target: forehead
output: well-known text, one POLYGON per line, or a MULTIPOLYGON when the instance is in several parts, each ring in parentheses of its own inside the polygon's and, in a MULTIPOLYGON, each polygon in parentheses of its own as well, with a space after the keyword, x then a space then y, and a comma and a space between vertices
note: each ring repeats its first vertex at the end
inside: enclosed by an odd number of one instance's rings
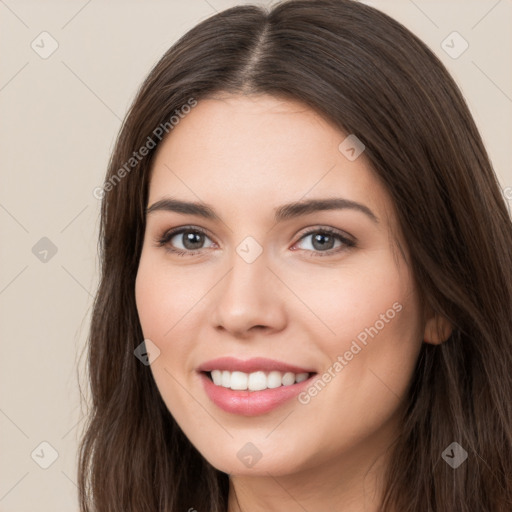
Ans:
POLYGON ((200 200, 240 215, 253 215, 262 208, 307 198, 341 197, 365 203, 374 211, 384 212, 392 209, 389 197, 372 170, 364 153, 352 162, 339 150, 339 146, 348 135, 303 103, 281 99, 266 95, 236 96, 225 95, 200 101, 190 112, 182 118, 160 145, 154 162, 150 182, 149 205, 167 194, 191 200, 200 200))

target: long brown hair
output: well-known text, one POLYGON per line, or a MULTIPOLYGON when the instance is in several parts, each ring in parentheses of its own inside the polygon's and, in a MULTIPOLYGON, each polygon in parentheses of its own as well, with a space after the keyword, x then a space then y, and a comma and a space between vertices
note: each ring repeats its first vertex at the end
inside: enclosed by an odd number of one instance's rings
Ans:
POLYGON ((143 83, 125 119, 109 164, 102 203, 100 232, 101 280, 95 301, 88 345, 88 373, 92 403, 80 444, 78 476, 81 512, 226 511, 229 476, 213 468, 189 442, 164 404, 149 370, 133 354, 143 339, 134 298, 134 285, 143 241, 148 184, 153 157, 161 139, 154 132, 160 126, 172 137, 171 117, 184 106, 222 91, 239 94, 267 94, 301 101, 347 132, 356 135, 366 146, 365 153, 393 200, 410 255, 409 261, 424 305, 449 319, 454 328, 449 340, 439 345, 423 344, 407 399, 407 409, 388 472, 382 511, 419 512, 511 512, 512 502, 512 224, 503 195, 480 136, 461 93, 441 62, 420 40, 399 23, 377 10, 351 0, 292 0, 279 3, 269 10, 258 6, 236 6, 210 17, 189 31, 166 52, 143 83), (468 452, 468 459, 455 470, 442 459, 442 452, 454 441, 468 452), (155 147, 135 162, 129 159, 151 139, 155 147))

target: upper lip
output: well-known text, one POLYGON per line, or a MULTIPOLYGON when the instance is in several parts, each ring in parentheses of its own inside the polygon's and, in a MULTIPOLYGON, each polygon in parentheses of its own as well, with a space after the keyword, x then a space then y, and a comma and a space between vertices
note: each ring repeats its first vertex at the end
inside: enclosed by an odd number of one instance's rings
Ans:
POLYGON ((246 373, 250 373, 258 371, 269 371, 291 372, 296 374, 301 373, 315 373, 315 371, 310 369, 304 368, 286 363, 281 361, 259 357, 243 360, 232 357, 222 357, 205 362, 198 367, 198 371, 203 372, 208 372, 215 370, 238 371, 246 373))

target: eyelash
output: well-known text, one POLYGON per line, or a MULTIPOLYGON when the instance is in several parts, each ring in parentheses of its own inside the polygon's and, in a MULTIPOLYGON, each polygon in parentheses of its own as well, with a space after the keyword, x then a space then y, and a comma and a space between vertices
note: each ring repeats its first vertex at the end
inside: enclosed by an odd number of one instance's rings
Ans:
MULTIPOLYGON (((329 235, 334 237, 341 241, 345 247, 340 247, 326 251, 320 251, 301 249, 311 253, 310 257, 322 257, 334 255, 350 248, 356 247, 356 242, 347 238, 340 232, 331 228, 315 228, 303 234, 297 243, 301 241, 309 235, 320 233, 329 235)), ((166 246, 173 237, 184 232, 193 232, 203 234, 209 238, 206 232, 201 228, 190 226, 186 226, 167 231, 156 240, 158 248, 166 246)), ((166 251, 181 257, 195 255, 201 251, 201 249, 193 251, 184 251, 179 249, 175 249, 170 247, 166 247, 166 251)))

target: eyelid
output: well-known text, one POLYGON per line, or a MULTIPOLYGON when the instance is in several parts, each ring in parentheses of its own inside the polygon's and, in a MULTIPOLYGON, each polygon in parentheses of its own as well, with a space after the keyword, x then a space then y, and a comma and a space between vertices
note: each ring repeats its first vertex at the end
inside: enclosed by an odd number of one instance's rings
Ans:
MULTIPOLYGON (((207 229, 198 226, 192 225, 183 225, 185 226, 180 226, 166 230, 160 235, 156 235, 155 241, 157 245, 162 246, 168 243, 175 236, 187 231, 195 231, 203 234, 211 240, 212 238, 209 234, 207 229)), ((199 249, 195 251, 186 251, 191 254, 203 250, 199 249)))
POLYGON ((317 232, 325 232, 334 235, 338 236, 346 240, 346 241, 356 243, 357 239, 345 231, 340 229, 324 225, 313 225, 303 229, 305 231, 298 235, 300 240, 306 236, 310 235, 317 232))

